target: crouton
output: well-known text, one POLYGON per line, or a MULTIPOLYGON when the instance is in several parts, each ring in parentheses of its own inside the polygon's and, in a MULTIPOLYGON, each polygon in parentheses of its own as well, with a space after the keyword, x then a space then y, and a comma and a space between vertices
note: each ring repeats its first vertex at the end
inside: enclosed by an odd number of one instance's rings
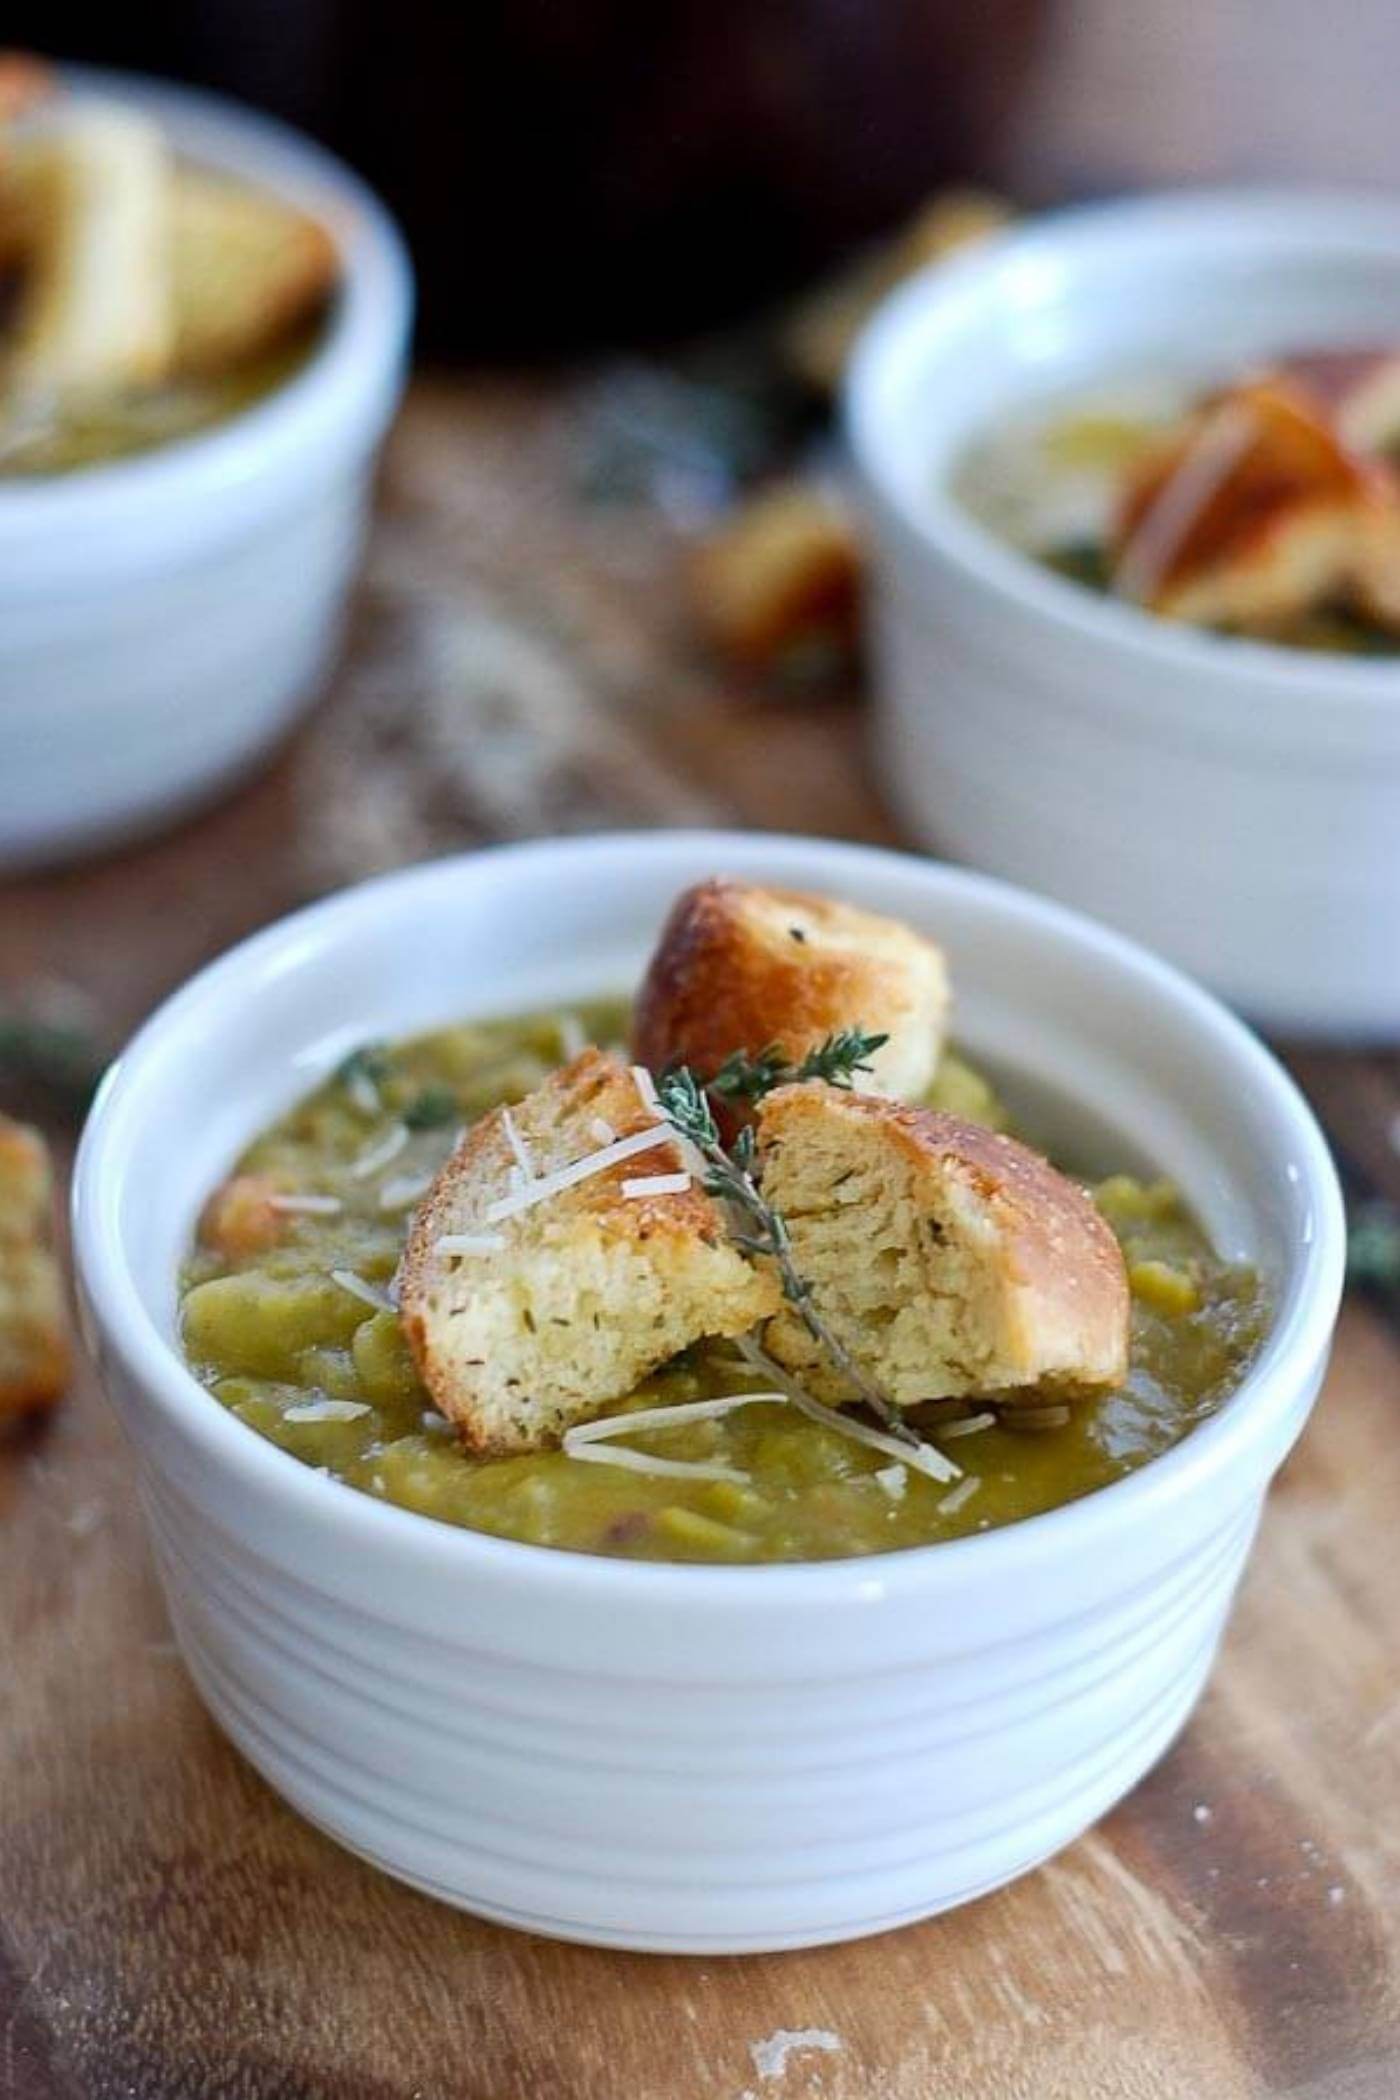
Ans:
POLYGON ((791 369, 817 393, 834 393, 839 389, 854 342, 880 302, 905 278, 1005 229, 1012 216, 1009 205, 993 195, 970 188, 954 188, 931 197, 896 237, 865 255, 832 280, 821 285, 799 305, 783 334, 782 347, 791 369))
POLYGON ((685 1173, 681 1150, 670 1135, 556 1189, 548 1178, 660 1123, 628 1068, 617 1056, 590 1049, 552 1075, 518 1107, 493 1112, 471 1130, 442 1170, 413 1223, 400 1274, 400 1318, 420 1374, 436 1404, 478 1454, 509 1455, 557 1442, 567 1426, 604 1411, 659 1365, 702 1337, 740 1335, 777 1308, 777 1284, 753 1268, 732 1244, 713 1201, 685 1173), (526 1207, 526 1167, 546 1192, 526 1207))
POLYGON ((242 1263, 274 1246, 288 1231, 289 1215, 276 1204, 282 1186, 270 1176, 244 1173, 231 1176, 212 1193, 201 1215, 197 1234, 200 1244, 232 1263, 242 1263))
POLYGON ((1296 381, 1264 377, 1215 397, 1163 446, 1153 448, 1129 476, 1114 530, 1113 560, 1115 589, 1167 616, 1191 623, 1268 634, 1352 593, 1368 516, 1385 495, 1383 471, 1352 453, 1342 441, 1321 403, 1296 381))
POLYGON ((1393 349, 1308 352, 1288 359, 1281 368, 1286 375, 1299 381, 1328 409, 1345 444, 1363 453, 1385 453, 1400 445, 1400 351, 1393 349))
POLYGON ((790 481, 763 490, 726 518, 699 548, 691 568, 691 591, 697 624, 716 649, 742 663, 762 667, 797 646, 819 641, 848 652, 856 643, 863 567, 862 543, 846 508, 826 490, 813 483, 790 481))
POLYGON ((634 1009, 633 1040, 636 1057, 656 1074, 683 1063, 708 1083, 732 1052, 756 1054, 773 1045, 794 1065, 832 1033, 851 1028, 888 1035, 888 1041, 870 1057, 871 1071, 854 1075, 858 1088, 914 1099, 925 1093, 934 1078, 946 1030, 949 996, 945 958, 936 946, 902 923, 833 900, 721 878, 702 882, 676 899, 649 966, 634 1009))
MULTIPOLYGON (((758 1111, 758 1149, 765 1197, 788 1221, 795 1266, 811 1286, 816 1310, 864 1373, 891 1399, 905 1407, 925 1399, 1053 1389, 1057 1395, 1114 1386, 1127 1372, 1129 1293, 1119 1245, 1087 1194, 1017 1141, 950 1116, 810 1083, 773 1092, 758 1111)), ((849 1399, 850 1392, 794 1314, 783 1310, 765 1329, 765 1347, 821 1398, 849 1399)))
POLYGON ((36 147, 28 166, 30 240, 6 368, 7 385, 17 394, 51 398, 117 391, 161 381, 169 368, 173 340, 170 247, 171 159, 158 125, 136 111, 96 101, 69 111, 52 139, 36 147))
POLYGON ((182 166, 174 188, 172 238, 175 335, 173 369, 176 377, 201 377, 221 372, 273 348, 281 339, 312 320, 328 300, 340 273, 337 249, 328 228, 271 193, 195 167, 182 166))
POLYGON ((51 1243, 53 1188, 48 1150, 38 1133, 0 1116, 0 1421, 48 1408, 62 1395, 71 1373, 71 1352, 61 1278, 51 1243))

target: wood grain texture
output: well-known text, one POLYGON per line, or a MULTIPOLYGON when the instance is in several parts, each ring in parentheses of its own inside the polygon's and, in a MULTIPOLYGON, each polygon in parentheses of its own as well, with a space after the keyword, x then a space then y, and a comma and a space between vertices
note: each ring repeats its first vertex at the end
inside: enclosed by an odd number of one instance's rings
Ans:
MULTIPOLYGON (((323 2100, 1031 2100, 1395 2100, 1400 2070, 1400 1345, 1376 1314, 1350 1306, 1320 1415, 1279 1483, 1212 1689, 1179 1745, 1121 1810, 1040 1873, 955 1915, 854 1947, 739 1961, 634 1957, 556 1946, 455 1915, 365 1869, 285 1810, 206 1721, 170 1644, 122 1444, 88 1370, 51 1425, 0 1448, 0 2094, 18 2100, 323 2100), (781 2032, 815 2029, 838 2046, 795 2048, 779 2072, 761 2046, 781 2032)), ((782 703, 725 685, 685 644, 674 535, 638 513, 583 512, 568 494, 571 397, 561 388, 423 386, 398 436, 355 630, 333 693, 260 784, 166 839, 94 866, 0 889, 0 995, 57 976, 90 994, 114 1043, 198 961, 290 905, 358 873, 487 838, 624 823, 735 821, 874 838, 890 835, 866 776, 859 711, 846 699, 782 703)), ((1299 1057, 1297 1067, 1369 1178, 1393 1177, 1394 1060, 1299 1057)))

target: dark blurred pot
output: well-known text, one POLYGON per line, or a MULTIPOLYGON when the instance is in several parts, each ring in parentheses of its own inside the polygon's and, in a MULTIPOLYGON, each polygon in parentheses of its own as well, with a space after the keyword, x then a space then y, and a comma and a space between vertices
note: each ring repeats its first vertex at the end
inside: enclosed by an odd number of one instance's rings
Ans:
POLYGON ((491 0, 475 6, 408 0, 289 0, 253 14, 242 0, 138 3, 93 27, 71 0, 17 0, 6 35, 47 48, 202 80, 270 107, 329 140, 370 178, 405 223, 419 268, 423 336, 432 348, 462 353, 560 349, 588 341, 653 338, 722 321, 807 278, 842 248, 889 225, 940 181, 982 173, 1028 52, 1043 0, 653 0, 491 0))

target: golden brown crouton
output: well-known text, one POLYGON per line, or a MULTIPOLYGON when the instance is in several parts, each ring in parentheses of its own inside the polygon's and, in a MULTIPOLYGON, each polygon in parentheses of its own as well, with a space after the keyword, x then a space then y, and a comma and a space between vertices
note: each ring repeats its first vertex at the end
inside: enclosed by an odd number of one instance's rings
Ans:
POLYGON ((326 227, 271 193, 194 167, 180 168, 173 199, 174 373, 185 378, 220 372, 272 348, 279 340, 312 320, 328 300, 340 273, 336 246, 326 227))
MULTIPOLYGON (((99 158, 97 128, 67 110, 33 137, 17 141, 0 164, 0 267, 23 270, 18 352, 32 360, 26 341, 36 334, 43 370, 55 366, 55 345, 71 332, 86 362, 112 387, 162 378, 200 380, 270 351, 323 310, 339 277, 339 256, 329 229, 273 194, 186 163, 169 162, 160 211, 160 245, 134 244, 134 202, 140 204, 138 158, 128 146, 121 155, 119 190, 113 179, 115 129, 105 126, 106 106, 95 114, 108 139, 106 164, 99 158), (126 355, 126 336, 134 333, 143 350, 139 359, 126 355), (73 228, 89 229, 75 246, 73 228)), ((117 107, 114 123, 124 127, 129 113, 117 107)))
MULTIPOLYGON (((1086 1193, 1017 1141, 945 1114, 849 1093, 817 1083, 777 1090, 759 1108, 758 1141, 764 1197, 787 1218, 796 1267, 811 1286, 816 1310, 866 1375, 898 1405, 944 1397, 1113 1386, 1127 1371, 1129 1293, 1119 1244, 1086 1193)), ((765 1347, 822 1398, 852 1397, 798 1319, 785 1310, 765 1329, 765 1347)))
POLYGON ((277 1206, 276 1200, 282 1185, 268 1175, 242 1173, 233 1175, 212 1193, 199 1220, 198 1237, 201 1244, 231 1263, 241 1263, 275 1245, 288 1232, 288 1214, 277 1206))
POLYGON ((836 392, 856 339, 877 305, 906 277, 1004 229, 1012 217, 1009 205, 988 193, 972 189, 951 189, 932 197, 902 232, 813 293, 800 304, 785 333, 784 350, 793 370, 817 392, 836 392))
POLYGON ((1347 449, 1321 403, 1296 381, 1264 377, 1215 397, 1163 446, 1154 447, 1129 477, 1114 532, 1114 585, 1122 594, 1182 621, 1268 635, 1320 607, 1351 597, 1371 511, 1388 500, 1384 472, 1347 449))
POLYGON ((889 1035, 856 1086, 908 1098, 922 1096, 934 1078, 945 1034, 949 997, 945 961, 939 948, 900 922, 821 897, 718 878, 697 885, 676 899, 649 966, 634 1009, 633 1040, 637 1058, 656 1074, 683 1063, 708 1082, 732 1052, 756 1054, 773 1045, 792 1064, 836 1031, 853 1028, 889 1035))
POLYGON ((816 484, 792 481, 763 490, 726 518, 701 546, 692 565, 691 588, 697 621, 708 639, 719 651, 745 664, 764 665, 794 646, 818 640, 844 650, 853 647, 858 628, 864 550, 846 507, 816 484))
POLYGON ((560 1188, 548 1179, 614 1143, 658 1128, 659 1120, 621 1059, 589 1048, 511 1111, 497 1110, 472 1129, 446 1164, 414 1222, 401 1270, 400 1305, 403 1328, 428 1391, 474 1451, 507 1455, 554 1443, 571 1424, 602 1412, 656 1367, 701 1337, 741 1334, 777 1307, 777 1286, 753 1269, 728 1239, 716 1207, 693 1181, 648 1190, 647 1181, 684 1174, 682 1154, 670 1134, 560 1188), (526 1168, 544 1192, 530 1203, 526 1168))
POLYGON ((46 1146, 37 1132, 0 1116, 0 1421, 49 1407, 61 1396, 71 1374, 71 1353, 61 1279, 51 1243, 52 1213, 52 1173, 46 1146))
POLYGON ((28 250, 5 365, 5 383, 14 394, 55 398, 116 392, 159 382, 169 370, 173 338, 171 258, 171 156, 155 121, 120 104, 92 102, 68 111, 53 135, 36 146, 26 162, 28 250))

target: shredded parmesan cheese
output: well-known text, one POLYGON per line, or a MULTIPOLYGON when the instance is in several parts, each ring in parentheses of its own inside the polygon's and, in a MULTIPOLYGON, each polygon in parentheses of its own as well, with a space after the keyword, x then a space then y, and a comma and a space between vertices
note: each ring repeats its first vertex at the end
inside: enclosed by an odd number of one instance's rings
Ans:
POLYGON ((632 1411, 573 1426, 566 1431, 563 1441, 566 1452, 576 1445, 600 1441, 619 1435, 677 1426, 681 1424, 717 1418, 739 1408, 760 1403, 785 1404, 788 1396, 781 1391, 769 1390, 730 1395, 669 1406, 632 1411))
POLYGON ((373 1116, 380 1114, 383 1106, 378 1089, 366 1073, 356 1068, 344 1082, 347 1094, 357 1108, 366 1115, 373 1116))
POLYGON ((626 1447, 597 1444, 565 1445, 565 1455, 575 1461, 613 1465, 624 1469, 665 1478, 723 1481, 747 1485, 751 1476, 741 1470, 712 1462, 667 1460, 653 1457, 626 1447))
POLYGON ((798 1381, 766 1355, 749 1336, 740 1337, 737 1345, 744 1360, 780 1385, 798 1411, 833 1431, 943 1483, 961 1478, 961 1469, 934 1446, 922 1440, 911 1444, 844 1414, 813 1397, 798 1381))
POLYGON ((432 1176, 401 1176, 385 1181, 378 1194, 378 1208, 385 1213, 397 1212, 416 1204, 432 1187, 432 1176))
POLYGON ((367 1404, 344 1400, 322 1399, 312 1402, 295 1405, 285 1410, 283 1418, 288 1423, 312 1423, 355 1420, 368 1414, 370 1410, 367 1404))
POLYGON ((394 1124, 379 1142, 366 1148, 351 1165, 351 1174, 356 1180, 371 1178, 394 1160, 409 1142, 410 1133, 406 1125, 401 1122, 394 1124))
POLYGON ((660 1125, 625 1137, 558 1171, 538 1177, 525 1188, 517 1189, 488 1206, 485 1215, 488 1222, 495 1223, 520 1213, 642 1152, 671 1141, 672 1135, 668 1125, 660 1125))
POLYGON ((536 1178, 533 1159, 528 1143, 517 1127, 508 1107, 503 1107, 501 1113, 503 1126, 523 1183, 528 1183, 536 1178))
POLYGON ((680 1171, 675 1173, 627 1178, 622 1183, 621 1193, 624 1199, 636 1199, 682 1193, 690 1189, 691 1177, 688 1171, 680 1171))
POLYGON ((907 1468, 902 1463, 875 1470, 873 1477, 885 1494, 893 1501, 898 1502, 903 1500, 907 1486, 907 1468))
POLYGON ((434 1243, 434 1250, 437 1254, 445 1256, 493 1253, 504 1249, 506 1242, 504 1235, 492 1233, 448 1233, 439 1236, 434 1243))
POLYGON ((352 1271, 336 1267, 329 1272, 331 1279, 341 1288, 377 1311, 391 1311, 395 1308, 389 1295, 352 1271))
POLYGON ((974 1475, 968 1475, 960 1481, 958 1485, 940 1499, 936 1506, 939 1513, 945 1515, 952 1515, 961 1509, 981 1487, 981 1477, 974 1475))
POLYGON ((940 1426, 939 1434, 945 1441, 976 1434, 995 1424, 997 1418, 993 1412, 983 1411, 940 1426))
POLYGON ((341 1200, 332 1196, 307 1193, 279 1193, 268 1197, 269 1208, 285 1214, 336 1215, 344 1209, 341 1200))
POLYGON ((1229 402, 1204 423, 1155 497, 1122 551, 1111 580, 1114 593, 1137 603, 1148 602, 1158 588, 1199 515, 1221 487, 1254 441, 1257 427, 1253 411, 1243 402, 1229 402))
POLYGON ((617 1131, 604 1118, 595 1116, 590 1120, 589 1127, 590 1133, 602 1147, 615 1142, 617 1138, 617 1131))
POLYGON ((587 1036, 579 1017, 572 1013, 562 1013, 558 1019, 558 1031, 561 1054, 566 1061, 571 1061, 579 1056, 587 1046, 587 1036))
POLYGON ((644 1066, 637 1064, 629 1067, 643 1108, 648 1114, 661 1114, 659 1099, 650 1073, 644 1066))

